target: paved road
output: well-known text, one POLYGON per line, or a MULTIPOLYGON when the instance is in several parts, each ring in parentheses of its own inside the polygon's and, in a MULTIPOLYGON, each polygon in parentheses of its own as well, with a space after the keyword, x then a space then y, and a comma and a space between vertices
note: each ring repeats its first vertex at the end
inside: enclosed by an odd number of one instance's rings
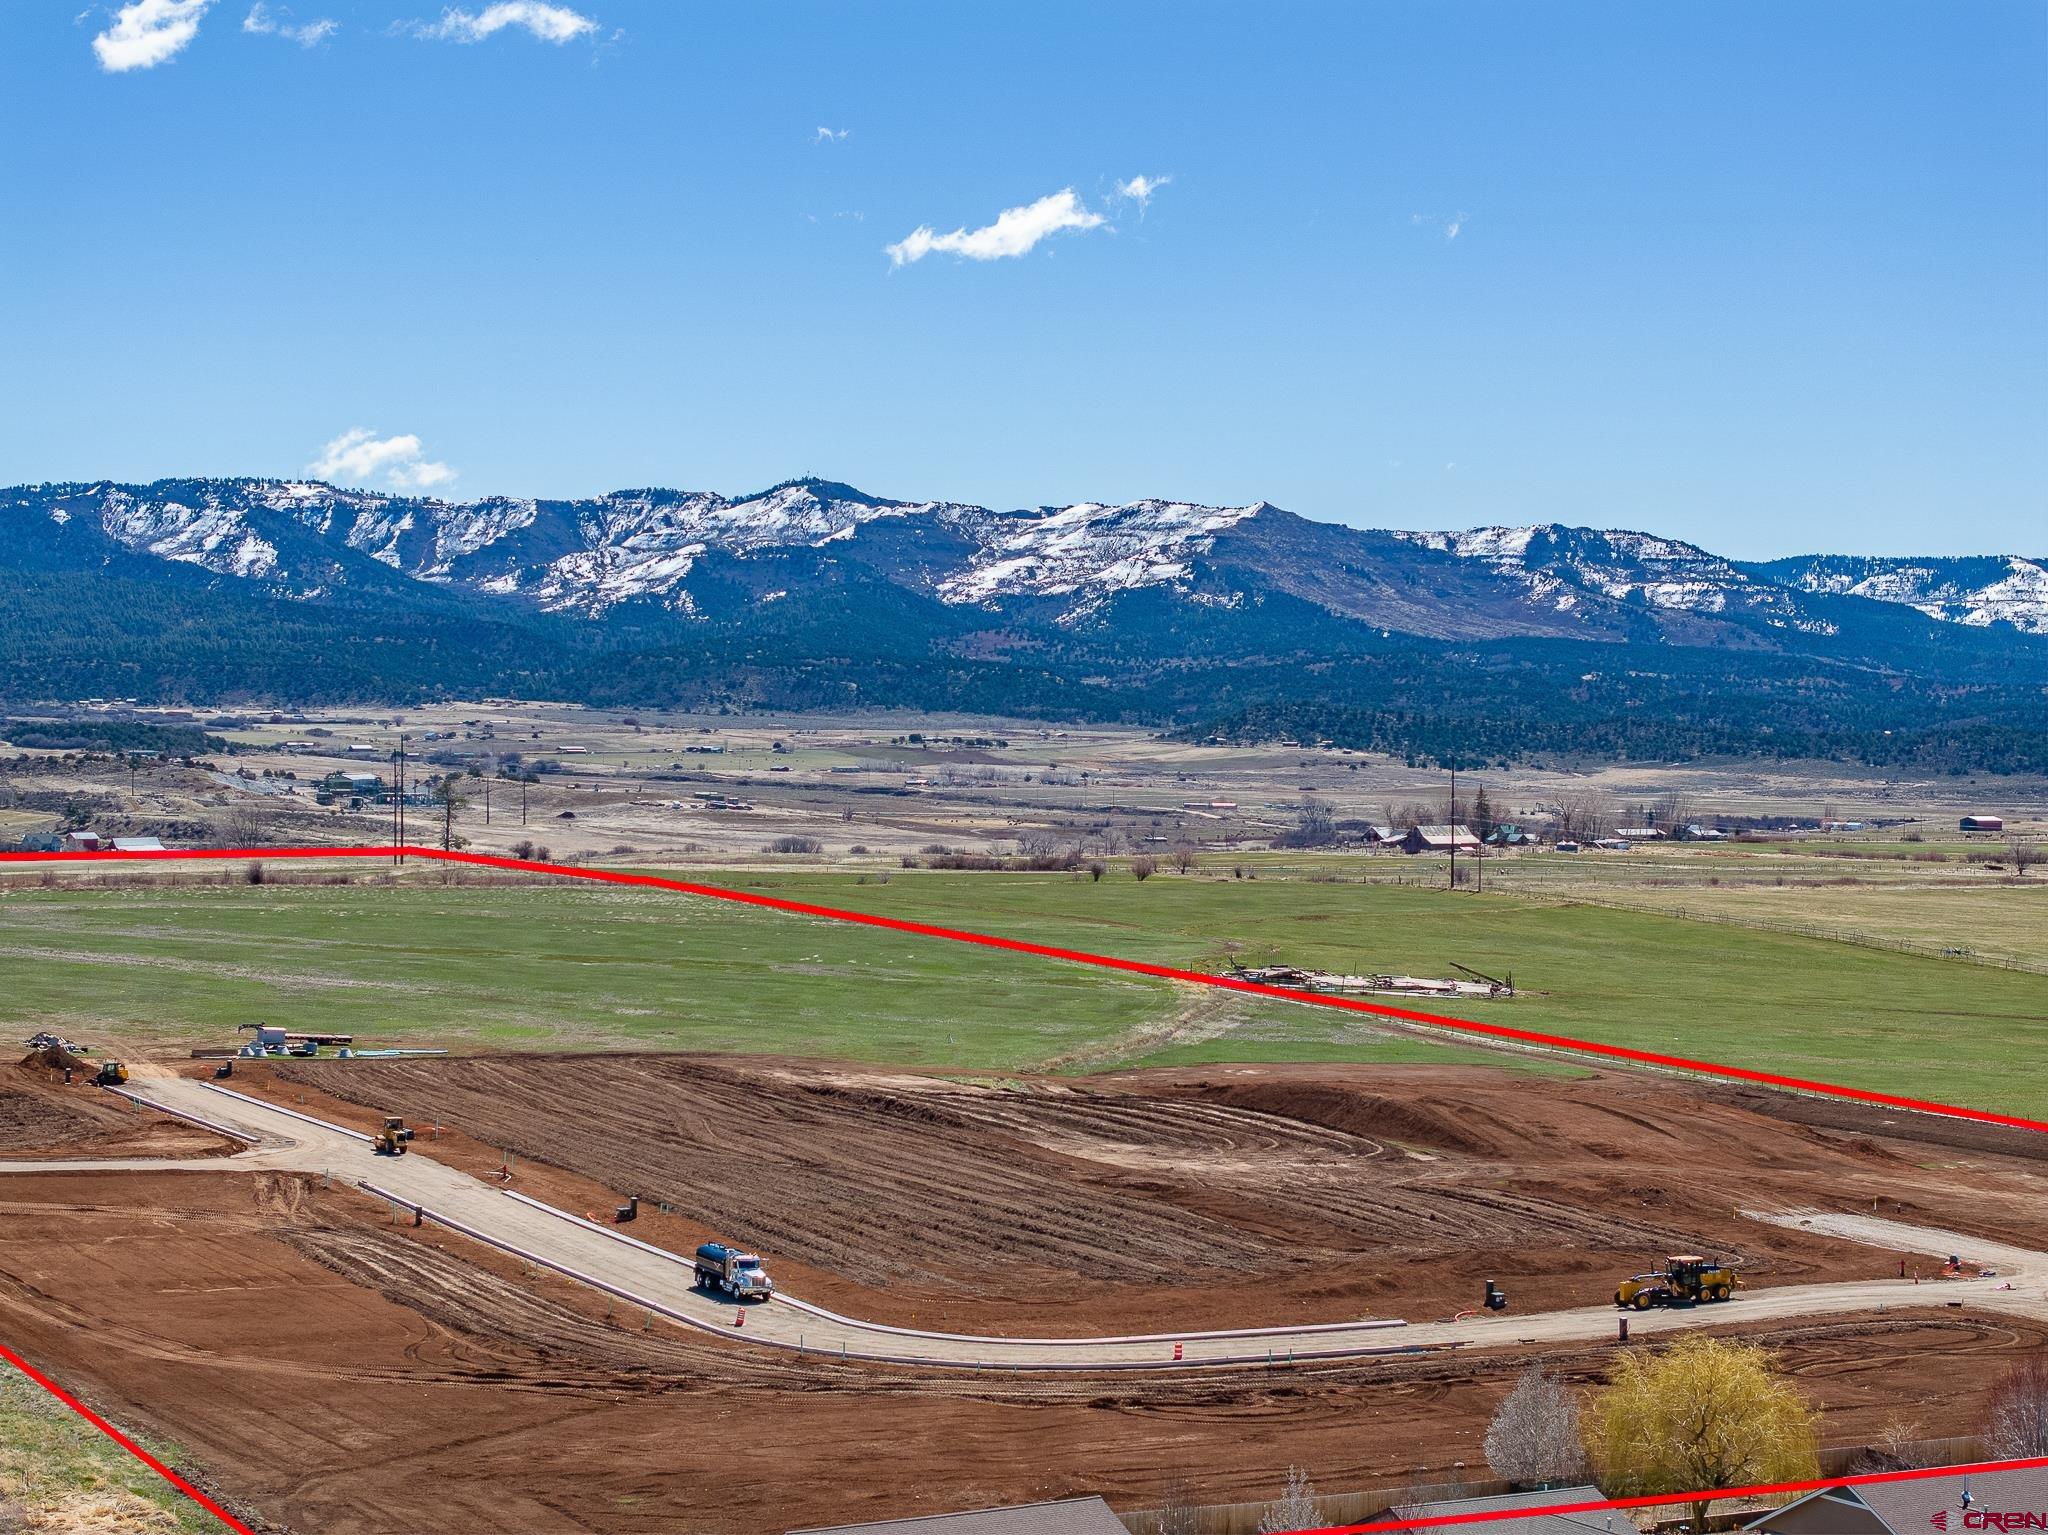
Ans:
MULTIPOLYGON (((378 1158, 357 1133, 202 1083, 165 1075, 131 1083, 135 1099, 231 1132, 253 1143, 245 1152, 213 1159, 7 1162, 0 1171, 139 1170, 286 1170, 329 1175, 457 1231, 594 1286, 671 1320, 757 1346, 796 1348, 838 1356, 957 1368, 1096 1371, 1182 1368, 1592 1340, 1615 1336, 1618 1312, 1609 1306, 1392 1325, 1383 1320, 1216 1333, 1159 1334, 1136 1338, 1007 1338, 924 1332, 864 1322, 786 1299, 742 1308, 695 1288, 690 1263, 572 1214, 521 1198, 416 1151, 401 1158, 378 1158)), ((1639 1337, 1687 1327, 1860 1313, 1954 1302, 2048 1318, 2048 1256, 1931 1228, 1829 1212, 1753 1212, 1756 1218, 1805 1227, 1886 1250, 1940 1257, 1957 1252, 1998 1276, 1916 1284, 1896 1279, 1783 1287, 1745 1292, 1727 1306, 1633 1314, 1630 1331, 1639 1337)))

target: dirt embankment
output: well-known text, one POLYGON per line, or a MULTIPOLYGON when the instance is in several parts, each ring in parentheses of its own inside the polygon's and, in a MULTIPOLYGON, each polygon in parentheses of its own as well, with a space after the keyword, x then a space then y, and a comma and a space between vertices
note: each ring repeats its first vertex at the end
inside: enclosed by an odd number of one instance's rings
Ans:
POLYGON ((272 1091, 362 1116, 388 1110, 462 1129, 480 1165, 513 1151, 529 1191, 564 1172, 582 1181, 559 1197, 595 1209, 631 1193, 676 1212, 644 1223, 639 1234, 680 1248, 714 1234, 759 1248, 797 1294, 875 1320, 969 1331, 1151 1331, 1393 1315, 1425 1320, 1467 1307, 1489 1277, 1530 1310, 1593 1303, 1670 1251, 1700 1249, 1739 1260, 1753 1286, 1896 1273, 1897 1256, 1744 1219, 1758 1205, 1868 1209, 1942 1225, 1965 1196, 1988 1234, 2048 1247, 2032 1165, 1987 1150, 1954 1157, 1867 1125, 1803 1125, 1685 1083, 1626 1074, 1559 1081, 1477 1068, 1224 1067, 983 1085, 871 1069, 721 1057, 577 1056, 278 1064, 272 1091))
POLYGON ((236 1143, 193 1126, 139 1108, 128 1101, 85 1084, 97 1065, 89 1061, 74 1070, 74 1082, 65 1085, 61 1068, 33 1057, 0 1070, 0 1159, 43 1157, 198 1157, 238 1150, 236 1143))

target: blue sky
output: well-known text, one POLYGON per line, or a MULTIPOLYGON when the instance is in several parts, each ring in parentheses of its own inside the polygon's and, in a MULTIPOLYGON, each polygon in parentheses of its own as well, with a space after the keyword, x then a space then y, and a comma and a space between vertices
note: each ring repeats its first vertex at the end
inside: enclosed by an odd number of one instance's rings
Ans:
POLYGON ((1231 504, 1266 498, 1312 517, 1407 528, 1550 520, 1649 529, 1746 557, 1810 551, 2048 552, 2048 7, 2027 3, 1537 4, 752 3, 331 0, 250 0, 9 0, 0 13, 0 481, 307 471, 446 493, 573 495, 647 483, 743 492, 798 473, 828 474, 881 494, 1019 505, 1159 495, 1231 504))

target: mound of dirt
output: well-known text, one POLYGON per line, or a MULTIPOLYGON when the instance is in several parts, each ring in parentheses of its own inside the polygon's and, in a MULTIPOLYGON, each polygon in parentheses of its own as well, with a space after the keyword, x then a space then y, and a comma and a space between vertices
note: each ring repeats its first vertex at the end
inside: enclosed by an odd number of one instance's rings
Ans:
POLYGON ((1467 1156, 1496 1156, 1503 1148, 1477 1128, 1468 1111, 1420 1099, 1394 1099, 1340 1084, 1322 1084, 1287 1079, 1205 1084, 1198 1090, 1203 1101, 1312 1124, 1367 1139, 1467 1156))

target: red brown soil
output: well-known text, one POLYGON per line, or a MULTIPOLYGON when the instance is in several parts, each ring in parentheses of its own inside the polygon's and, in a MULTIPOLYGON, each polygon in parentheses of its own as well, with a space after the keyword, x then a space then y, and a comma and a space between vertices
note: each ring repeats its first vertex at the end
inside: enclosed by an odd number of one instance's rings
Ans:
POLYGON ((238 1148, 237 1144, 198 1128, 139 1108, 127 1100, 87 1085, 85 1078, 98 1067, 89 1063, 68 1086, 63 1083, 61 1070, 25 1062, 0 1071, 0 1159, 38 1157, 179 1158, 215 1155, 238 1148))
POLYGON ((242 1085, 369 1124, 385 1110, 469 1132, 429 1152, 485 1172, 513 1151, 527 1192, 600 1213, 633 1192, 676 1213, 643 1221, 636 1234, 682 1250, 713 1234, 759 1249, 792 1292, 852 1315, 953 1330, 1106 1333, 1334 1320, 1369 1315, 1435 1318, 1469 1306, 1488 1277, 1533 1311, 1600 1302, 1623 1276, 1678 1250, 1701 1250, 1739 1260, 1752 1286, 1895 1275, 1898 1255, 1744 1219, 1744 1208, 1816 1205, 1947 1227, 1962 1208, 1985 1234, 2048 1250, 2040 1168, 1997 1143, 1961 1149, 1900 1138, 1946 1122, 1807 1125, 1778 1114, 1783 1094, 1738 1101, 1691 1083, 1615 1073, 1568 1080, 1469 1067, 1252 1066, 1172 1070, 983 1086, 865 1068, 733 1057, 583 1055, 282 1064, 242 1085))
MULTIPOLYGON (((1521 1361, 1487 1356, 1114 1381, 926 1376, 745 1352, 684 1331, 607 1318, 602 1297, 495 1257, 447 1233, 385 1225, 374 1205, 289 1175, 15 1175, 0 1185, 0 1335, 119 1421, 172 1439, 261 1522, 311 1535, 360 1535, 410 1529, 725 1535, 1101 1491, 1123 1507, 1154 1502, 1167 1475, 1185 1469, 1205 1500, 1269 1496, 1287 1463, 1303 1464, 1326 1489, 1448 1478, 1460 1464, 1478 1473, 1483 1426, 1521 1361)), ((1827 1411, 1827 1440, 1853 1443, 1874 1435, 1900 1405, 1928 1436, 1969 1431, 1981 1386, 2021 1352, 2048 1347, 2042 1329, 1946 1313, 1801 1326, 1768 1334, 1792 1372, 1827 1411)), ((1551 1362, 1577 1380, 1597 1379, 1612 1350, 1589 1348, 1555 1353, 1551 1362)))

